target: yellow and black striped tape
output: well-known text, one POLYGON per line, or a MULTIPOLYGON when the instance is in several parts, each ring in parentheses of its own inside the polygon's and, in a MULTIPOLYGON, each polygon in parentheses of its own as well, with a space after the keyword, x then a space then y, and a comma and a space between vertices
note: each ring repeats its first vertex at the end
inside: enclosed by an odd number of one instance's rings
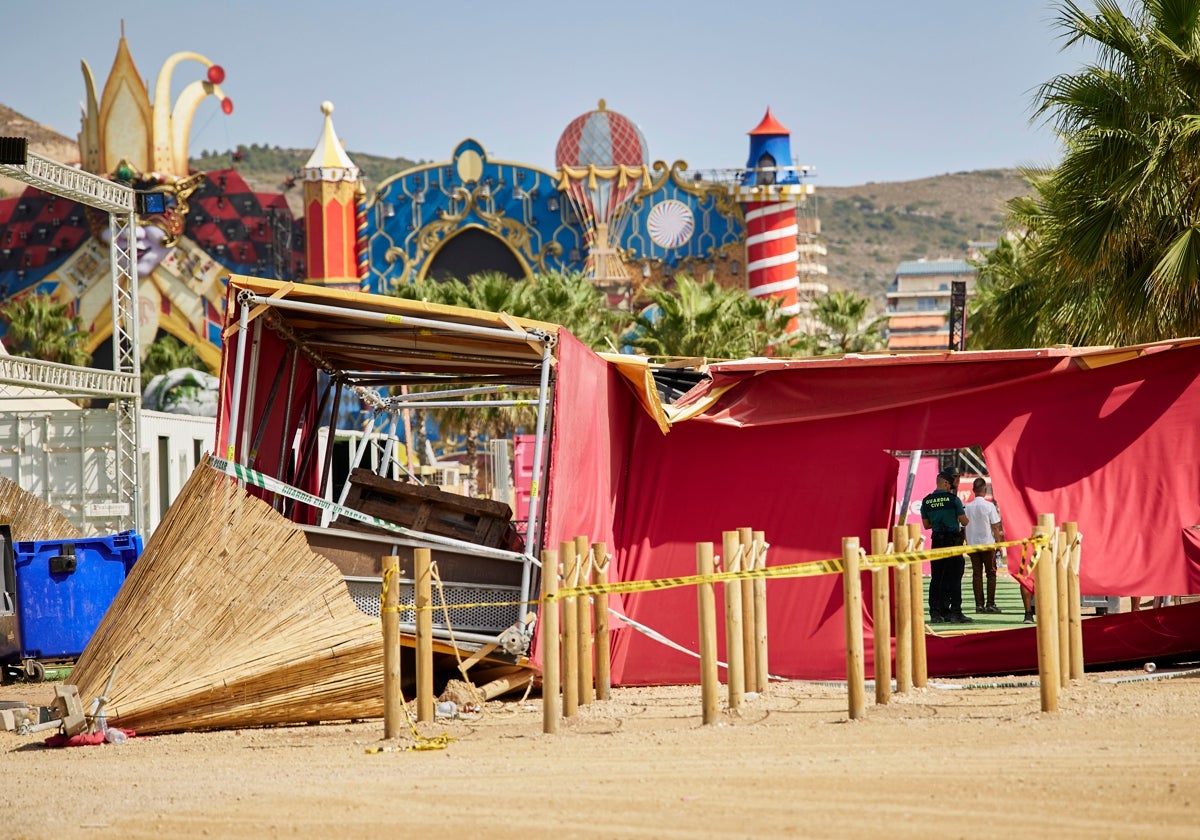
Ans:
MULTIPOLYGON (((574 597, 607 593, 627 594, 703 584, 755 579, 799 578, 843 573, 845 564, 842 558, 827 559, 752 570, 717 572, 711 574, 582 585, 562 588, 553 594, 536 601, 515 601, 431 606, 423 609, 433 610, 478 608, 504 606, 521 606, 552 602, 574 597)), ((1025 558, 1031 547, 1048 545, 1048 536, 1040 536, 979 546, 957 546, 894 554, 864 555, 860 567, 863 571, 937 560, 965 553, 968 548, 977 551, 995 550, 1016 545, 1023 546, 1021 568, 1025 568, 1025 558)), ((1039 555, 1035 550, 1029 569, 1036 563, 1039 555)), ((401 610, 416 610, 411 605, 401 610)))

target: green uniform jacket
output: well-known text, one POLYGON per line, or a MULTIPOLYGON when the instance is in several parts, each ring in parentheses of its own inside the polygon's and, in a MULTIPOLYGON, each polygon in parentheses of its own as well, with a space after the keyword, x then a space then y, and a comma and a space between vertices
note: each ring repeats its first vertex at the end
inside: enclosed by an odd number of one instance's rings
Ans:
POLYGON ((965 508, 960 498, 956 495, 947 490, 936 490, 922 499, 921 517, 930 522, 933 531, 955 533, 961 531, 961 525, 958 517, 965 514, 965 508))

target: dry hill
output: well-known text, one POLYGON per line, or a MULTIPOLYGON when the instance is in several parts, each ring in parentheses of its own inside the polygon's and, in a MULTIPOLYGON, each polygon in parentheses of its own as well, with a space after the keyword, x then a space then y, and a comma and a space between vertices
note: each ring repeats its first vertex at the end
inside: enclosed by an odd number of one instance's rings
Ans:
MULTIPOLYGON (((68 164, 78 164, 80 160, 77 141, 62 135, 52 129, 42 125, 5 106, 0 103, 0 136, 17 137, 26 137, 29 150, 46 157, 68 164)), ((0 197, 17 194, 25 188, 23 183, 6 178, 0 177, 0 197)))
POLYGON ((816 187, 817 206, 828 254, 826 258, 830 287, 851 289, 881 302, 899 261, 920 259, 965 259, 969 242, 994 242, 1003 232, 1004 202, 1029 191, 1026 183, 1014 169, 954 173, 905 182, 875 182, 853 187, 816 187))

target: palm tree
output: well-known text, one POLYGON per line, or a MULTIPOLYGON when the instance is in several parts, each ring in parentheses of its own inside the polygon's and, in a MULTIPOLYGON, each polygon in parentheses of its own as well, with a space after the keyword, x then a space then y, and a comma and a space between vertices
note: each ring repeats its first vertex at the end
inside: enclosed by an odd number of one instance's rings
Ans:
POLYGON ((82 331, 82 322, 78 316, 68 316, 68 304, 55 304, 48 295, 39 294, 12 300, 0 307, 0 316, 8 325, 4 343, 13 355, 78 366, 90 364, 91 356, 83 346, 86 336, 82 331))
POLYGON ((814 349, 817 355, 856 353, 878 350, 884 346, 883 326, 886 322, 886 316, 869 317, 870 299, 851 292, 838 290, 826 294, 816 299, 813 313, 819 325, 814 335, 816 345, 814 349))
POLYGON ((1029 247, 1023 237, 1005 238, 974 264, 978 271, 973 295, 967 302, 967 348, 973 350, 1025 347, 1054 342, 1051 337, 1041 342, 1039 329, 1041 306, 1038 283, 1029 270, 1029 247))
POLYGON ((610 309, 604 294, 594 286, 588 278, 581 273, 548 272, 537 276, 531 285, 530 309, 531 317, 560 324, 582 342, 594 350, 615 351, 618 336, 633 319, 627 311, 610 309))
POLYGON ((529 307, 527 286, 524 281, 515 281, 506 275, 496 272, 484 272, 470 277, 466 282, 453 278, 439 281, 429 278, 393 289, 392 294, 402 298, 476 309, 493 312, 502 312, 519 317, 527 317, 529 307))
POLYGON ((673 291, 655 285, 643 291, 652 304, 638 316, 626 344, 650 356, 666 356, 720 358, 745 358, 783 350, 788 316, 781 314, 777 302, 767 298, 754 298, 743 290, 721 288, 712 279, 699 283, 686 275, 678 275, 673 291))
POLYGON ((996 331, 1008 347, 1028 341, 1125 344, 1200 333, 1200 114, 1200 10, 1194 2, 1140 0, 1128 16, 1117 0, 1096 0, 1091 15, 1069 0, 1063 0, 1057 20, 1067 46, 1086 45, 1095 49, 1097 60, 1074 73, 1063 74, 1042 85, 1036 96, 1036 114, 1050 122, 1064 140, 1064 158, 1055 169, 1026 171, 1035 193, 1009 204, 1010 223, 1026 235, 1024 252, 1017 255, 1021 280, 993 290, 996 331))
POLYGON ((143 391, 155 376, 183 368, 202 369, 204 368, 194 347, 183 344, 173 336, 165 335, 151 344, 145 359, 141 362, 141 380, 143 391))

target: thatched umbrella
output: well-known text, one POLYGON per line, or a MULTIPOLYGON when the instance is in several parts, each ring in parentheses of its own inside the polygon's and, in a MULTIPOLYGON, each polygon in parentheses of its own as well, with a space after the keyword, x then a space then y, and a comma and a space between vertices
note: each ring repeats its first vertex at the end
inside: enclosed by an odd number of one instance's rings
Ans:
POLYGON ((240 727, 382 716, 384 670, 380 621, 358 611, 336 566, 309 549, 304 533, 259 499, 249 496, 233 481, 204 462, 195 471, 155 531, 71 674, 86 707, 102 692, 115 665, 117 670, 105 709, 109 723, 144 732, 240 727))
POLYGON ((57 509, 22 488, 16 483, 5 477, 0 477, 0 523, 9 524, 12 541, 70 540, 80 537, 80 531, 57 509))

